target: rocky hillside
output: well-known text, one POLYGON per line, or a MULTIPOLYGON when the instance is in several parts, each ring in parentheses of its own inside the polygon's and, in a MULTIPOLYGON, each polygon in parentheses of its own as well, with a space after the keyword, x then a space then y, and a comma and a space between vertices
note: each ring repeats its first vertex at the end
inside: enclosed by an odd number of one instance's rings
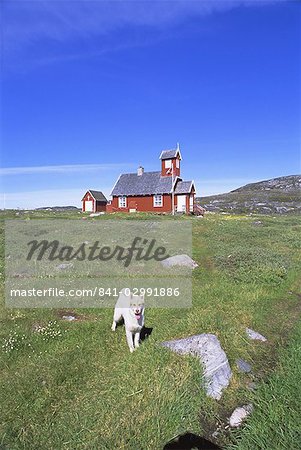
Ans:
POLYGON ((207 211, 220 212, 245 213, 250 213, 273 214, 278 213, 282 214, 289 213, 301 213, 301 175, 292 175, 290 176, 285 176, 246 185, 228 193, 205 197, 197 198, 197 202, 204 207, 207 211))
POLYGON ((80 210, 78 207, 74 206, 46 206, 44 207, 39 207, 35 209, 38 211, 58 211, 56 212, 65 211, 73 211, 80 210))

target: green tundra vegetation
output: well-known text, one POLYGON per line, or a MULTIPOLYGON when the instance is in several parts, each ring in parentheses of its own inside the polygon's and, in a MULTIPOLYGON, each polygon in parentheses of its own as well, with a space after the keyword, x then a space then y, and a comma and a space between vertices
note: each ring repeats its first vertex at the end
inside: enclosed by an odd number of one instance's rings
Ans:
MULTIPOLYGON (((0 449, 31 449, 160 450, 171 438, 189 431, 213 440, 211 436, 218 426, 222 429, 214 441, 225 448, 240 450, 298 450, 301 442, 301 331, 300 320, 301 226, 298 216, 260 216, 208 214, 203 218, 181 216, 179 220, 193 220, 193 258, 199 265, 193 272, 193 307, 185 309, 150 309, 146 311, 146 326, 153 328, 151 336, 131 355, 128 350, 123 328, 119 327, 115 333, 110 332, 112 309, 57 310, 53 309, 5 309, 4 282, 1 289, 0 332, 0 362, 1 380, 0 403, 0 449), (217 336, 228 357, 233 373, 231 383, 219 401, 208 398, 201 384, 202 370, 196 358, 174 354, 158 344, 163 341, 201 333, 212 333, 217 336), (226 421, 236 407, 252 402, 255 410, 240 430, 230 431, 226 421), (265 343, 248 340, 245 331, 246 326, 268 337, 265 343), (239 373, 235 362, 238 357, 252 364, 252 374, 239 373), (62 315, 74 314, 78 320, 68 322, 63 320, 62 315), (250 391, 250 383, 255 383, 257 388, 250 391)), ((28 213, 9 211, 2 213, 1 230, 1 279, 4 280, 4 219, 36 220, 61 217, 79 221, 83 215, 77 211, 67 212, 36 211, 28 213)), ((129 220, 140 218, 152 220, 174 220, 170 217, 147 214, 117 215, 109 216, 129 220)), ((108 220, 106 215, 85 220, 108 220)))

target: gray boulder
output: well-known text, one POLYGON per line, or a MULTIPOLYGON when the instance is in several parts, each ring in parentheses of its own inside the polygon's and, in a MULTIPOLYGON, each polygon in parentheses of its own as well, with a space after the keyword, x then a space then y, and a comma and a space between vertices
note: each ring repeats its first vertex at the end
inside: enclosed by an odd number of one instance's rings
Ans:
POLYGON ((266 337, 265 337, 259 333, 249 328, 246 328, 246 332, 249 338, 253 340, 261 340, 259 341, 265 342, 267 341, 266 337))
POLYGON ((176 255, 165 259, 160 263, 165 267, 169 267, 178 266, 189 267, 193 269, 199 265, 189 256, 185 254, 180 254, 182 255, 176 255))
POLYGON ((179 354, 190 354, 198 357, 204 368, 205 387, 207 392, 207 395, 217 400, 221 399, 222 390, 228 386, 232 376, 232 372, 226 355, 220 344, 220 343, 216 336, 212 334, 199 334, 187 338, 163 342, 162 345, 179 354))

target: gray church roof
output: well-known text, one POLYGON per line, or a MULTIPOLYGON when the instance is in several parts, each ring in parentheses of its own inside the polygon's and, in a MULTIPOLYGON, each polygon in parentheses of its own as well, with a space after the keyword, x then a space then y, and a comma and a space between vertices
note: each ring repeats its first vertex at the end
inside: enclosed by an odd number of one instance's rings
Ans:
POLYGON ((170 193, 172 186, 172 180, 170 176, 164 177, 161 176, 161 172, 144 172, 142 175, 138 176, 137 173, 121 174, 115 186, 112 191, 111 195, 115 196, 124 195, 146 195, 159 194, 170 193))
MULTIPOLYGON (((166 194, 171 193, 172 185, 172 176, 161 176, 161 172, 145 172, 141 175, 137 175, 137 173, 122 174, 117 181, 111 193, 112 196, 120 196, 124 195, 126 196, 137 195, 135 196, 143 195, 166 194)), ((189 187, 191 185, 191 181, 183 183, 180 179, 177 184, 177 189, 179 184, 185 184, 182 188, 180 187, 179 193, 185 193, 183 190, 187 187, 186 194, 189 190, 189 187), (186 183, 190 185, 186 186, 186 183)))
POLYGON ((175 158, 178 152, 178 150, 177 149, 174 149, 170 150, 165 150, 161 152, 160 159, 163 160, 173 158, 175 158))
POLYGON ((176 194, 185 194, 190 192, 191 188, 192 181, 180 181, 176 184, 175 193, 176 194))

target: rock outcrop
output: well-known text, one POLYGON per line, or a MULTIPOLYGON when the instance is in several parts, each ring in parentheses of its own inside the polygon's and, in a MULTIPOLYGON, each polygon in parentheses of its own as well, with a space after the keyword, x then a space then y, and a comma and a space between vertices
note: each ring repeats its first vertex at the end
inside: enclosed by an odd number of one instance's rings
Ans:
POLYGON ((205 197, 197 198, 197 203, 203 206, 207 211, 216 212, 221 212, 236 213, 238 214, 245 213, 276 214, 301 213, 301 175, 292 175, 290 176, 285 176, 249 184, 227 193, 205 197))
POLYGON ((162 343, 163 346, 168 348, 175 352, 183 355, 186 354, 190 354, 198 357, 204 368, 205 387, 207 392, 207 395, 215 399, 219 400, 221 397, 223 389, 228 386, 232 375, 232 373, 226 354, 222 348, 218 339, 214 334, 201 334, 182 339, 167 341, 162 343))

